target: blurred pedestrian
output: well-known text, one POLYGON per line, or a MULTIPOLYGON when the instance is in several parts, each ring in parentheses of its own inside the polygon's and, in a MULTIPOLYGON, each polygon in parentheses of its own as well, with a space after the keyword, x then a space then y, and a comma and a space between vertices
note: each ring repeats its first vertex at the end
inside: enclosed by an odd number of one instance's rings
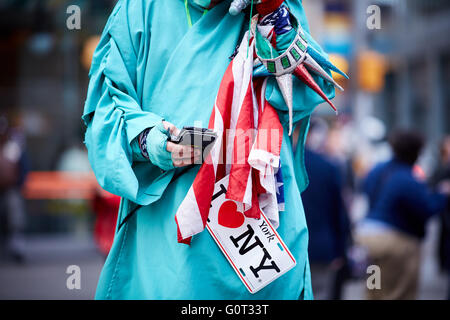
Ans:
MULTIPOLYGON (((450 300, 450 205, 445 209, 440 216, 441 226, 439 240, 439 259, 441 270, 447 273, 448 281, 448 288, 447 299, 450 300)), ((430 180, 431 187, 438 189, 443 188, 449 188, 450 184, 450 136, 446 136, 442 141, 440 149, 440 164, 430 180)))
POLYGON ((18 129, 11 128, 6 117, 0 117, 0 212, 6 221, 6 242, 8 251, 16 261, 22 262, 24 258, 24 243, 23 234, 25 227, 25 212, 24 203, 21 191, 24 182, 28 171, 27 157, 24 146, 24 140, 18 129))
POLYGON ((381 271, 380 288, 368 289, 368 299, 416 299, 420 265, 420 244, 425 234, 425 226, 430 217, 443 210, 446 205, 447 195, 432 192, 425 184, 414 176, 413 168, 424 144, 423 138, 414 131, 398 130, 392 134, 389 140, 394 155, 392 159, 378 165, 370 171, 364 183, 363 188, 368 197, 369 203, 369 211, 367 217, 362 221, 357 229, 356 240, 368 249, 369 257, 372 264, 379 266, 381 271))
POLYGON ((95 195, 92 201, 92 208, 96 215, 96 218, 94 228, 94 238, 100 252, 106 257, 107 257, 113 243, 120 202, 121 201, 120 197, 112 194, 106 191, 99 186, 95 190, 95 195))
POLYGON ((323 125, 312 121, 310 133, 305 150, 305 164, 309 178, 308 188, 302 194, 302 198, 309 230, 309 246, 308 250, 311 268, 312 283, 314 295, 317 300, 328 299, 341 299, 343 283, 346 277, 348 267, 346 253, 350 240, 350 223, 344 203, 342 193, 341 170, 323 154, 313 150, 314 146, 318 147, 316 139, 318 135, 316 131, 323 132, 323 125))

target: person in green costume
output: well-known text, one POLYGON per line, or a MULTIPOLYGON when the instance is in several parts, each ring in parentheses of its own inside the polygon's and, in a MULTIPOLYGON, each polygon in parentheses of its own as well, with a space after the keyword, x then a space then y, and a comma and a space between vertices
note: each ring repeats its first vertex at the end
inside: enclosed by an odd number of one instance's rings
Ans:
MULTIPOLYGON (((308 235, 300 193, 307 185, 307 176, 303 162, 303 146, 309 123, 309 116, 323 99, 299 80, 293 79, 293 123, 298 126, 300 133, 295 152, 292 147, 293 141, 288 134, 289 118, 288 107, 274 77, 269 78, 265 97, 276 110, 285 129, 281 149, 285 198, 285 211, 280 217, 280 225, 277 230, 297 261, 296 267, 252 296, 242 284, 208 232, 197 234, 189 246, 177 242, 177 227, 173 216, 192 184, 200 165, 190 165, 199 158, 190 147, 181 147, 167 141, 169 133, 176 133, 179 128, 208 122, 221 81, 232 55, 248 27, 249 9, 234 16, 229 14, 230 1, 175 0, 119 0, 106 25, 94 56, 90 73, 90 84, 82 118, 87 126, 85 140, 91 164, 100 185, 108 191, 122 197, 114 242, 99 279, 96 299, 313 299, 307 251, 308 235)), ((325 54, 310 35, 301 0, 286 0, 284 3, 299 22, 311 47, 326 58, 325 54)), ((334 97, 334 86, 320 77, 315 77, 316 82, 330 99, 334 97)), ((276 40, 276 48, 281 52, 286 49, 295 33, 288 32, 276 40)))

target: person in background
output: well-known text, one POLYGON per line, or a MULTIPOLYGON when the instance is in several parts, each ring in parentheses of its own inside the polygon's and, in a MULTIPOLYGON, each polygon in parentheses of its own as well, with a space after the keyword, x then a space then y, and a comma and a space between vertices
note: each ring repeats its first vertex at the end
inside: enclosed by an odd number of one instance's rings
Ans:
POLYGON ((23 234, 25 227, 25 211, 23 198, 21 193, 21 189, 25 181, 26 176, 28 172, 28 163, 24 140, 23 136, 19 129, 13 128, 9 125, 8 119, 4 116, 0 116, 0 214, 6 219, 6 244, 8 252, 17 262, 23 262, 24 258, 24 243, 23 234))
MULTIPOLYGON (((446 210, 441 213, 440 218, 441 225, 439 241, 439 259, 441 270, 447 273, 448 281, 448 288, 447 299, 450 300, 450 206, 447 206, 446 210)), ((450 136, 446 136, 443 140, 440 147, 440 162, 438 168, 430 179, 430 184, 434 189, 450 188, 450 136)))
POLYGON ((326 299, 341 300, 343 282, 347 267, 346 252, 351 238, 349 218, 343 200, 341 174, 340 169, 324 155, 315 150, 320 148, 319 138, 324 131, 323 124, 316 120, 311 122, 311 126, 305 150, 305 163, 309 179, 309 186, 302 194, 303 203, 310 235, 308 252, 311 265, 311 271, 312 283, 315 299, 319 300, 326 299))
POLYGON ((420 244, 425 234, 425 229, 428 219, 445 208, 447 201, 447 196, 443 194, 432 192, 425 183, 415 177, 413 169, 424 144, 423 138, 417 132, 405 130, 397 130, 390 136, 389 141, 393 151, 393 159, 380 164, 370 171, 363 184, 363 190, 369 201, 369 211, 367 215, 357 227, 356 240, 359 244, 367 248, 371 263, 380 267, 380 287, 373 289, 367 288, 368 298, 373 299, 393 300, 400 299, 416 299, 420 265, 420 244))

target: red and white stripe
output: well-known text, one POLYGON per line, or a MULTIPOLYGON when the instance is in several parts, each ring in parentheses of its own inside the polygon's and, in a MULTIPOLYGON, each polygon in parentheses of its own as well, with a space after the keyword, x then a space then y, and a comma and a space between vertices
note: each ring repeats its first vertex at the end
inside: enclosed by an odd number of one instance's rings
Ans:
MULTIPOLYGON (((178 209, 175 218, 178 229, 178 242, 189 244, 192 236, 203 231, 206 225, 214 189, 215 182, 230 174, 229 185, 226 197, 242 204, 246 216, 259 218, 260 213, 258 199, 258 193, 266 193, 259 180, 259 176, 248 160, 251 153, 255 148, 255 136, 262 111, 259 107, 265 104, 256 96, 253 82, 254 52, 253 42, 248 48, 248 33, 242 41, 239 51, 228 67, 222 80, 208 127, 218 133, 218 138, 211 151, 205 160, 185 198, 178 209)), ((281 140, 275 150, 265 150, 273 153, 275 157, 279 157, 281 140)), ((262 88, 258 86, 259 97, 263 97, 262 88)), ((277 117, 276 123, 280 124, 277 117)))

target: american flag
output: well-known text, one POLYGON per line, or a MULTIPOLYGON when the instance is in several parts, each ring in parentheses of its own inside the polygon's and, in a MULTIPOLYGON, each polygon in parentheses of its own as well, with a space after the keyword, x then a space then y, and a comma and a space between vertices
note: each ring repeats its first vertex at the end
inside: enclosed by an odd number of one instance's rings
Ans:
POLYGON ((211 204, 215 183, 229 174, 229 183, 226 198, 241 204, 245 215, 252 218, 259 218, 261 209, 277 228, 278 222, 277 180, 276 175, 280 164, 279 160, 283 130, 276 112, 265 99, 265 89, 266 79, 253 80, 254 50, 253 37, 249 42, 247 33, 240 46, 238 53, 231 62, 222 80, 209 123, 208 128, 218 133, 218 138, 211 151, 207 156, 185 198, 178 209, 175 218, 177 224, 178 242, 190 244, 192 236, 203 231, 206 225, 211 204))

